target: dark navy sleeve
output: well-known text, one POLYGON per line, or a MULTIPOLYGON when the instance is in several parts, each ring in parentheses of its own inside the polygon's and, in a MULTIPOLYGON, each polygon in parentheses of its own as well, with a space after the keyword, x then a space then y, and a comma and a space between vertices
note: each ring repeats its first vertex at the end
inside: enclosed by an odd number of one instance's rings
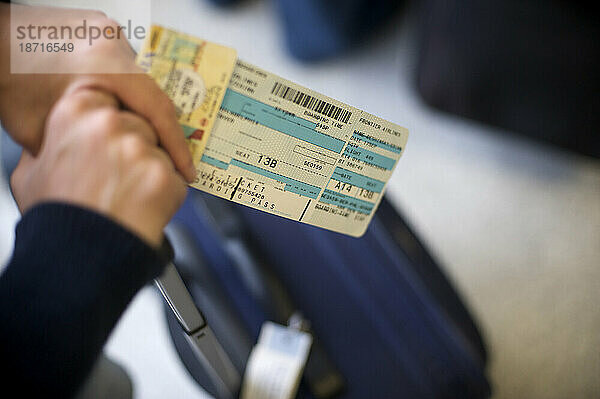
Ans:
POLYGON ((168 260, 132 233, 111 220, 95 212, 75 206, 57 203, 45 203, 37 206, 28 211, 17 225, 14 253, 0 279, 0 360, 2 364, 2 388, 4 392, 18 392, 20 397, 71 397, 86 378, 116 322, 138 290, 160 274, 168 260))

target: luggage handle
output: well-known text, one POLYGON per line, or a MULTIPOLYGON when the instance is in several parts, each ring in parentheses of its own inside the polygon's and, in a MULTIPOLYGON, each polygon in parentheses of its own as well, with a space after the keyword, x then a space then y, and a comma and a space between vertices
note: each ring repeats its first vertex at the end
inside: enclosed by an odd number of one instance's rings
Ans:
MULTIPOLYGON (((206 321, 202 313, 196 306, 174 264, 170 261, 161 276, 155 279, 155 284, 172 311, 182 328, 183 332, 195 355, 208 371, 211 379, 221 398, 234 398, 239 391, 241 383, 241 377, 206 321)), ((165 238, 163 248, 170 252, 172 260, 173 251, 170 242, 165 238)))

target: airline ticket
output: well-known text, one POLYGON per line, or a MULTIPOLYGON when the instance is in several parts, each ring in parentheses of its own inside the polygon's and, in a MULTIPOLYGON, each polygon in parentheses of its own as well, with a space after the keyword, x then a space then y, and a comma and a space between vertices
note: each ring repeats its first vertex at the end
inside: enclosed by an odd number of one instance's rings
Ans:
MULTIPOLYGON (((198 176, 192 187, 247 206, 290 219, 357 237, 364 234, 381 200, 388 181, 405 147, 408 136, 407 129, 296 84, 238 59, 235 64, 211 131, 205 130, 202 137, 207 139, 203 151, 198 147, 192 148, 198 172, 198 176)), ((164 77, 164 71, 155 73, 160 67, 150 62, 150 74, 159 81, 164 77)), ((227 72, 222 64, 216 63, 217 74, 227 72)), ((151 59, 142 52, 137 60, 151 59)), ((166 91, 177 104, 182 102, 166 91)), ((182 68, 178 62, 170 68, 182 68)), ((194 120, 186 122, 194 127, 194 120)))

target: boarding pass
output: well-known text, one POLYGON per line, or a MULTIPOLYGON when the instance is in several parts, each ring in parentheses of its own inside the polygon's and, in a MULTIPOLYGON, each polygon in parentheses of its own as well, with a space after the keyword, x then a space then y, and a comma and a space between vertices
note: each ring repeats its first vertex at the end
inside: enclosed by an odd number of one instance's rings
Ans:
POLYGON ((234 50, 154 25, 138 58, 138 64, 147 70, 173 101, 193 155, 198 174, 191 186, 216 196, 279 216, 357 237, 364 234, 382 198, 387 184, 407 142, 407 129, 296 84, 238 59, 234 50))

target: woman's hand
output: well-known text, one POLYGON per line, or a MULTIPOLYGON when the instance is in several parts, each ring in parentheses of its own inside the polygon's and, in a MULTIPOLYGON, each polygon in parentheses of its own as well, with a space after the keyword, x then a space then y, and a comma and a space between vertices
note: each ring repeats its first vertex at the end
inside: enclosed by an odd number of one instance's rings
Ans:
POLYGON ((118 109, 118 102, 114 96, 103 91, 80 88, 65 95, 58 101, 48 116, 44 142, 35 158, 25 151, 11 178, 11 185, 16 202, 23 213, 36 204, 48 201, 60 201, 88 208, 105 215, 126 227, 154 247, 158 247, 162 240, 164 228, 184 200, 186 193, 186 183, 176 171, 170 158, 157 144, 157 138, 151 125, 134 113, 118 109))

